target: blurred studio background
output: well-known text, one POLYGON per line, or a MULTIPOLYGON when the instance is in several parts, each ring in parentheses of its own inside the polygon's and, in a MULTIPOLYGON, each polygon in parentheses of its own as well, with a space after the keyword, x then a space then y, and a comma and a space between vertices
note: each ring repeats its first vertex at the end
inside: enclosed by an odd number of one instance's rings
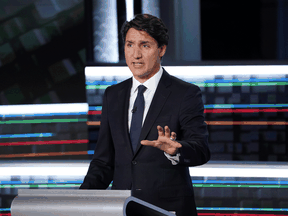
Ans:
POLYGON ((124 47, 120 32, 123 23, 133 18, 135 14, 147 13, 160 17, 169 29, 170 38, 168 48, 162 62, 168 73, 195 84, 201 88, 205 110, 205 119, 208 125, 210 150, 212 154, 211 161, 207 164, 205 176, 192 168, 190 173, 194 188, 199 215, 288 215, 288 125, 288 0, 282 0, 83 0, 0 0, 0 7, 0 216, 10 216, 10 206, 19 189, 77 189, 82 182, 93 154, 101 121, 102 97, 105 90, 108 86, 118 83, 131 76, 125 64, 124 47))

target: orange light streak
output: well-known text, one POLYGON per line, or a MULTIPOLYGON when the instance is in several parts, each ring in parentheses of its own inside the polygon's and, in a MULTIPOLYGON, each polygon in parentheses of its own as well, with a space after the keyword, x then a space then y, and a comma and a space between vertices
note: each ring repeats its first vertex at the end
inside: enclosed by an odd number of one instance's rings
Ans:
POLYGON ((101 122, 99 121, 87 121, 87 125, 90 126, 100 126, 101 122))
MULTIPOLYGON (((207 125, 288 125, 288 122, 280 121, 205 121, 207 125)), ((101 124, 101 122, 99 121, 90 121, 86 123, 88 124, 86 125, 93 126, 100 126, 101 124)))

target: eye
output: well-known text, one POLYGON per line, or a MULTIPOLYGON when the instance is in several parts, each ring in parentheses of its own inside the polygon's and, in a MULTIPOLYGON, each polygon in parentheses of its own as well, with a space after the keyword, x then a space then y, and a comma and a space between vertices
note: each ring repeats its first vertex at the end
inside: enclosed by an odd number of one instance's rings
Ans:
POLYGON ((145 44, 143 46, 144 48, 148 48, 149 46, 145 44))
POLYGON ((127 44, 127 47, 132 47, 132 44, 127 44))

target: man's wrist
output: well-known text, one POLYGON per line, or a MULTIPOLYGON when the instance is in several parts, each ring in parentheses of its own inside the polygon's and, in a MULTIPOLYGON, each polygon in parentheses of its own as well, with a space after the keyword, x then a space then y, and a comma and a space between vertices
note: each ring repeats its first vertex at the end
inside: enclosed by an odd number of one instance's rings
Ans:
POLYGON ((177 165, 179 163, 180 159, 179 156, 180 158, 180 153, 179 152, 174 156, 171 155, 165 152, 164 153, 164 154, 167 158, 168 159, 172 162, 172 165, 177 165))
MULTIPOLYGON (((178 148, 176 150, 174 154, 169 154, 171 156, 173 157, 176 156, 179 152, 178 148)), ((168 154, 168 153, 167 154, 168 154)))

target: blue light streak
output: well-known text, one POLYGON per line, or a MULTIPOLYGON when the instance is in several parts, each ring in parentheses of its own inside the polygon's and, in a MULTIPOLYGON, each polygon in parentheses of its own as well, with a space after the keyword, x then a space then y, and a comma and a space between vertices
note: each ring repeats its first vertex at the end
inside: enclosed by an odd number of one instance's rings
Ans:
MULTIPOLYGON (((204 105, 204 108, 207 109, 225 109, 242 108, 281 108, 288 107, 288 104, 211 104, 209 105, 204 105)), ((102 110, 102 106, 89 106, 89 111, 100 111, 102 110)))
POLYGON ((24 138, 39 137, 51 137, 55 135, 52 133, 30 133, 28 134, 12 134, 0 135, 0 138, 24 138))

